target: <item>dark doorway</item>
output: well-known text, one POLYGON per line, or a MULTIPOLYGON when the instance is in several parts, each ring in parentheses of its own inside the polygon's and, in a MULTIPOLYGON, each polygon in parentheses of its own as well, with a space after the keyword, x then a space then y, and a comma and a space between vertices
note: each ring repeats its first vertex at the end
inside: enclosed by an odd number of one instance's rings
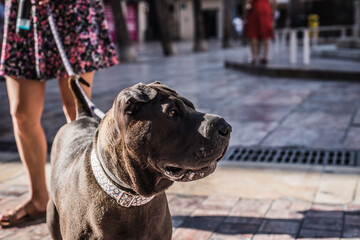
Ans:
POLYGON ((218 10, 204 10, 202 11, 203 17, 205 34, 205 38, 208 39, 217 38, 218 36, 218 28, 217 24, 218 20, 218 10))

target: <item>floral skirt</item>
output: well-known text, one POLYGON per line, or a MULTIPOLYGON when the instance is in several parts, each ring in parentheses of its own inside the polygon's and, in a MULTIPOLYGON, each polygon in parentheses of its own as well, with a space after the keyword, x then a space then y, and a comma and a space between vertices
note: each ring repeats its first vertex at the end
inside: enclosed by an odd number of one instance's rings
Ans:
MULTIPOLYGON (((5 12, 4 35, 1 55, 0 70, 0 75, 6 75, 42 81, 58 77, 66 77, 67 75, 49 26, 47 10, 46 5, 42 5, 34 4, 39 0, 31 0, 33 4, 30 18, 31 24, 30 30, 23 37, 16 34, 16 20, 19 0, 6 0, 5 5, 5 12)), ((51 0, 50 3, 55 22, 67 56, 73 68, 75 73, 80 74, 112 66, 118 64, 115 47, 111 41, 107 23, 104 18, 104 11, 101 0, 51 0)))

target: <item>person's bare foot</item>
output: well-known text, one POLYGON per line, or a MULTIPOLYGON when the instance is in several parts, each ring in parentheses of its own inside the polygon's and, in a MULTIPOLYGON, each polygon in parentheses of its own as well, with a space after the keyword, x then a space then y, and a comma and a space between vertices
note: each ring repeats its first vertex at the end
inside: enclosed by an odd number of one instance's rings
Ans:
POLYGON ((6 211, 0 215, 0 224, 3 228, 6 227, 12 227, 16 226, 25 221, 37 219, 45 216, 46 211, 47 199, 45 199, 40 201, 30 200, 18 206, 14 209, 10 209, 6 211))

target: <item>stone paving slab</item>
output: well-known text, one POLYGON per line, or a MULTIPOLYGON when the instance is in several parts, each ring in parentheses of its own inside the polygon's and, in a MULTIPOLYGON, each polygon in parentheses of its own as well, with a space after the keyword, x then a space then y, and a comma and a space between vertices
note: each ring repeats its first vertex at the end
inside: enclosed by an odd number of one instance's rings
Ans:
MULTIPOLYGON (((356 200, 360 197, 359 174, 331 173, 321 172, 318 168, 306 171, 298 171, 283 169, 270 169, 260 168, 252 169, 248 167, 238 168, 230 168, 220 165, 214 174, 202 180, 186 183, 176 183, 167 191, 169 204, 173 220, 173 239, 185 240, 190 239, 228 240, 235 239, 335 239, 360 239, 360 203, 356 200), (349 201, 346 194, 340 191, 334 191, 334 189, 342 189, 347 186, 352 189, 351 194, 353 198, 349 201), (325 191, 332 191, 333 197, 324 198, 320 202, 317 196, 325 191), (242 191, 237 189, 229 189, 227 185, 238 186, 246 186, 242 191), (302 194, 313 184, 312 195, 302 194), (350 180, 358 185, 349 184, 350 180), (225 178, 231 179, 226 183, 225 178), (332 199, 337 199, 336 204, 332 199), (218 189, 226 189, 222 192, 218 189)), ((25 200, 27 196, 27 190, 25 172, 20 162, 14 158, 15 154, 4 153, 4 159, 12 159, 8 161, 0 161, 0 169, 9 168, 10 163, 16 171, 10 171, 0 182, 0 211, 13 207, 25 200)), ((35 239, 50 239, 44 219, 34 222, 22 225, 16 228, 0 230, 0 239, 26 240, 35 239)), ((48 181, 49 177, 50 167, 48 162, 46 169, 48 181)), ((0 151, 0 160, 3 155, 0 151)))
POLYGON ((284 197, 299 199, 310 202, 333 204, 347 204, 354 203, 358 204, 360 196, 360 177, 358 172, 348 173, 332 173, 327 171, 326 168, 316 167, 309 167, 297 170, 291 169, 281 169, 280 166, 266 166, 260 167, 223 163, 213 174, 206 178, 198 181, 185 183, 176 183, 167 191, 171 193, 198 195, 211 195, 243 198, 250 196, 259 199, 278 199, 284 197), (222 186, 218 186, 220 182, 222 186))
POLYGON ((330 203, 349 202, 353 201, 355 195, 354 191, 359 183, 359 178, 355 176, 351 175, 338 174, 332 175, 334 174, 323 174, 323 175, 313 202, 325 202, 330 203))
MULTIPOLYGON (((293 239, 297 238, 306 239, 331 238, 335 239, 360 238, 358 231, 359 229, 351 225, 354 222, 344 221, 344 216, 351 216, 355 218, 360 217, 360 211, 352 211, 340 210, 336 211, 324 210, 317 210, 317 218, 309 214, 311 202, 301 202, 301 205, 309 207, 299 209, 297 205, 298 200, 291 199, 267 200, 245 199, 240 198, 228 212, 223 215, 217 215, 207 214, 201 215, 195 214, 197 209, 185 217, 181 218, 182 223, 177 225, 174 232, 173 239, 293 239), (302 217, 290 218, 273 218, 271 214, 278 206, 282 206, 285 200, 293 206, 282 210, 285 212, 290 211, 297 212, 302 217), (246 208, 252 206, 252 210, 246 212, 246 208), (341 217, 337 217, 340 213, 341 217)), ((176 198, 184 198, 184 195, 175 195, 170 202, 170 210, 178 203, 176 198)), ((196 203, 197 208, 201 208, 203 204, 207 201, 209 197, 203 197, 203 203, 196 203)), ((222 208, 222 200, 220 197, 217 202, 217 207, 222 208)), ((178 219, 177 215, 172 212, 173 218, 178 219)), ((329 209, 330 205, 324 205, 324 209, 329 209)), ((212 201, 216 202, 216 197, 212 197, 212 201)), ((192 198, 192 196, 186 196, 186 198, 192 198)), ((195 196, 196 200, 200 197, 195 196)), ((345 208, 346 204, 341 207, 345 208)))

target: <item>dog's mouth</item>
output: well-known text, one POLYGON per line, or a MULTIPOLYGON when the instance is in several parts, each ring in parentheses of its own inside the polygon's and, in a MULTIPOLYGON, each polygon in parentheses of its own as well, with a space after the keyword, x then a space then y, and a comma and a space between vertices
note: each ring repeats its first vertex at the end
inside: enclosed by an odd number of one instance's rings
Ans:
POLYGON ((188 164, 165 163, 160 167, 161 171, 169 180, 174 181, 186 182, 191 181, 197 180, 205 177, 209 175, 215 171, 218 162, 222 159, 226 152, 228 147, 228 141, 226 145, 221 148, 221 150, 214 154, 214 151, 208 151, 200 150, 201 154, 197 153, 196 152, 195 157, 197 163, 195 167, 188 164), (205 154, 211 152, 212 157, 207 154, 205 154))
POLYGON ((208 166, 202 167, 181 167, 177 165, 171 164, 164 164, 162 168, 164 173, 170 180, 174 181, 178 181, 185 182, 197 180, 205 177, 209 175, 215 171, 217 164, 225 154, 227 148, 225 148, 224 152, 214 161, 209 162, 208 166))
POLYGON ((196 180, 203 178, 214 172, 215 168, 216 168, 217 162, 213 162, 208 166, 201 168, 198 169, 194 168, 181 168, 177 166, 170 165, 166 165, 163 167, 164 173, 170 180, 175 181, 179 181, 184 182, 196 180))

